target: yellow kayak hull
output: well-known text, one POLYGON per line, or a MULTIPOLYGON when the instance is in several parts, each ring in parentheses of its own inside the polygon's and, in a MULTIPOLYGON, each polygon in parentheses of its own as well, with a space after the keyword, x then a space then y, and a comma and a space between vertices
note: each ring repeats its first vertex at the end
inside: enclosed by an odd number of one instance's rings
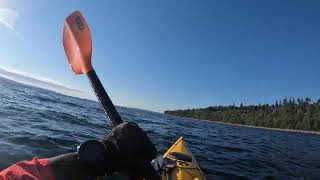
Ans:
POLYGON ((172 160, 176 163, 174 167, 174 168, 169 171, 165 172, 165 171, 161 173, 161 176, 163 180, 168 180, 166 179, 175 180, 204 180, 206 179, 203 173, 200 168, 191 152, 189 151, 185 142, 183 138, 181 136, 167 151, 163 156, 163 158, 167 158, 172 160))

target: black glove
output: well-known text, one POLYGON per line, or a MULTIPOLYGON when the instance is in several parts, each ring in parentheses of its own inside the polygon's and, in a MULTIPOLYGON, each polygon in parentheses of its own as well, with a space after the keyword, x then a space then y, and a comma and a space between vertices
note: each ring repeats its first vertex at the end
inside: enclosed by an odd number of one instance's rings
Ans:
MULTIPOLYGON (((158 180, 161 178, 152 167, 150 161, 156 157, 156 149, 143 130, 135 123, 122 123, 113 129, 101 142, 102 149, 105 149, 103 160, 93 164, 88 164, 82 161, 78 153, 74 153, 66 154, 55 157, 49 159, 49 163, 56 178, 60 180, 75 179, 79 180, 84 179, 91 179, 98 176, 102 176, 106 173, 111 174, 115 172, 123 173, 132 180, 138 180, 142 179, 151 180, 158 180)), ((85 153, 84 155, 88 157, 92 153, 85 153)), ((99 146, 99 141, 92 141, 98 144, 99 146)), ((90 149, 89 144, 85 145, 90 149)))
POLYGON ((144 178, 149 179, 158 179, 155 174, 155 172, 151 166, 150 161, 156 157, 157 153, 156 149, 144 131, 135 123, 126 122, 119 125, 112 130, 102 141, 103 145, 105 146, 106 152, 106 168, 107 172, 120 172, 125 174, 132 178, 136 179, 140 179, 144 178))

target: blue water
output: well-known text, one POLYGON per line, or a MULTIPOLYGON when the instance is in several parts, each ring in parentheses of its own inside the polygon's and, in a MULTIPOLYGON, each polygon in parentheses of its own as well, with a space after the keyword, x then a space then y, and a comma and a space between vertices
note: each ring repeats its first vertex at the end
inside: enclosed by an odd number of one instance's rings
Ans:
MULTIPOLYGON (((226 125, 197 120, 185 119, 148 111, 119 107, 118 109, 122 117, 129 121, 137 122, 148 134, 157 147, 159 154, 163 153, 178 137, 183 136, 186 140, 189 147, 194 154, 208 179, 262 179, 272 177, 278 179, 320 179, 320 135, 315 135, 275 131, 249 128, 226 125)), ((62 95, 54 92, 25 85, 8 80, 0 78, 0 170, 15 162, 36 157, 50 157, 64 153, 73 152, 78 144, 88 139, 101 138, 110 131, 110 127, 100 106, 95 102, 62 95)))

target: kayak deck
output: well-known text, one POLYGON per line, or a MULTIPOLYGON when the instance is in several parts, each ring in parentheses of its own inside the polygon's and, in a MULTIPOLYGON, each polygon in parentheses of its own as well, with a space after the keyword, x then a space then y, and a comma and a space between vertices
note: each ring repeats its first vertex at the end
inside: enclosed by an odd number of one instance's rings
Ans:
POLYGON ((169 179, 172 180, 205 180, 205 177, 191 152, 189 151, 185 142, 181 136, 167 151, 163 156, 163 158, 167 158, 172 160, 175 162, 175 166, 171 169, 167 171, 163 171, 161 174, 162 179, 165 180, 169 179))

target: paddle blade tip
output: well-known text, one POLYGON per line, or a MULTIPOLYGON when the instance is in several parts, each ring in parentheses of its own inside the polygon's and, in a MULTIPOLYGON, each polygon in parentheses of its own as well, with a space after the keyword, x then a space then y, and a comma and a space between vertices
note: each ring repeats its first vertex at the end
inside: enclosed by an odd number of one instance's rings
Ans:
POLYGON ((69 15, 66 19, 64 23, 63 34, 63 44, 66 55, 69 63, 72 69, 75 74, 80 74, 87 73, 93 69, 91 64, 92 44, 91 35, 87 24, 85 20, 79 11, 76 11, 69 15))

